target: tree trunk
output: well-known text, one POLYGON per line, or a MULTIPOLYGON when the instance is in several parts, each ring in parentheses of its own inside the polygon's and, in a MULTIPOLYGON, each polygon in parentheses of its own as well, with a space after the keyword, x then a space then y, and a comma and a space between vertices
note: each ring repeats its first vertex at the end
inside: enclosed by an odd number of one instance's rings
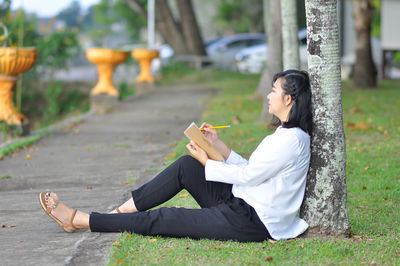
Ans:
POLYGON ((175 54, 188 54, 189 50, 188 49, 182 32, 182 28, 180 23, 175 20, 170 9, 166 0, 157 0, 156 3, 156 27, 159 31, 163 38, 173 49, 175 54))
POLYGON ((282 29, 283 58, 283 70, 292 69, 300 69, 299 48, 298 34, 297 15, 297 7, 296 0, 282 0, 281 3, 282 29))
POLYGON ((206 55, 205 49, 199 28, 197 23, 195 14, 193 11, 192 1, 188 0, 178 0, 177 3, 179 12, 181 19, 181 23, 183 31, 183 35, 186 42, 187 48, 190 54, 206 55))
POLYGON ((274 74, 282 70, 282 50, 281 23, 280 0, 264 0, 264 11, 265 29, 267 29, 267 47, 268 47, 266 59, 266 66, 261 76, 260 82, 257 89, 256 94, 262 96, 263 100, 263 108, 260 119, 260 123, 267 123, 272 121, 272 115, 268 113, 267 96, 272 88, 272 78, 274 74))
POLYGON ((371 47, 371 25, 374 9, 372 5, 372 0, 352 0, 353 14, 354 23, 356 35, 356 61, 354 67, 354 74, 353 79, 354 83, 358 86, 365 87, 377 87, 377 72, 376 67, 373 61, 371 47))
MULTIPOLYGON (((206 54, 203 42, 192 5, 191 0, 178 0, 178 9, 181 22, 176 20, 173 16, 167 0, 156 0, 156 27, 164 40, 167 43, 171 46, 175 54, 193 54, 204 55, 206 54)), ((140 4, 135 0, 122 0, 133 10, 139 15, 146 19, 147 16, 145 7, 140 4)))
POLYGON ((324 236, 328 235, 339 236, 348 236, 350 228, 346 206, 347 197, 346 180, 346 163, 345 140, 343 128, 341 93, 340 58, 339 45, 339 33, 337 17, 337 0, 306 0, 306 8, 308 39, 308 62, 312 93, 313 117, 313 132, 311 138, 311 161, 307 180, 306 191, 300 215, 310 225, 308 236, 324 236))

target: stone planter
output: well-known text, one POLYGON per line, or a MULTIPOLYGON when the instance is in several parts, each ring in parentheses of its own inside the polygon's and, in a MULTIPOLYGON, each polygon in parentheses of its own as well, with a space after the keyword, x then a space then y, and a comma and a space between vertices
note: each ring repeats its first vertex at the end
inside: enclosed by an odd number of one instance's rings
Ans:
POLYGON ((33 47, 20 48, 18 47, 0 47, 0 121, 4 121, 8 124, 26 127, 29 122, 28 118, 19 112, 18 111, 13 102, 13 90, 19 74, 20 74, 30 69, 34 65, 39 51, 33 47))
POLYGON ((119 92, 114 86, 112 82, 112 75, 114 70, 117 65, 125 61, 128 57, 128 53, 123 51, 109 49, 103 48, 90 48, 86 50, 86 55, 89 61, 96 65, 99 75, 98 82, 92 90, 90 95, 97 95, 104 94, 114 96, 119 96, 119 92))
POLYGON ((136 80, 138 83, 147 82, 153 83, 154 81, 154 77, 150 74, 151 61, 159 56, 159 52, 157 50, 141 49, 136 49, 132 51, 132 57, 138 61, 140 66, 141 71, 139 76, 138 76, 136 80))

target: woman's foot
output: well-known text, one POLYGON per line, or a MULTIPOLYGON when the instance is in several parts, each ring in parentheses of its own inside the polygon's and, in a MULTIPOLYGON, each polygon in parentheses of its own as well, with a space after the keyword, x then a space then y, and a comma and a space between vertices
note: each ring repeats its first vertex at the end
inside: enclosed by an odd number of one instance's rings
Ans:
POLYGON ((85 213, 75 210, 62 203, 58 201, 58 197, 55 193, 46 193, 40 193, 40 199, 42 206, 51 218, 53 218, 64 230, 68 232, 72 232, 78 229, 89 228, 89 215, 85 213))
POLYGON ((110 212, 111 214, 118 213, 128 213, 137 212, 137 210, 132 197, 130 199, 120 206, 118 207, 114 210, 110 212))

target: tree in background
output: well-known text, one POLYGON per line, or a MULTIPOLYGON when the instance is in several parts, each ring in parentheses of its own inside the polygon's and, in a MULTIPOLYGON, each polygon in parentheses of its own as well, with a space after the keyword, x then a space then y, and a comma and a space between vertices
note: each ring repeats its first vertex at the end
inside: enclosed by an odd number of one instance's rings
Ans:
POLYGON ((354 72, 353 79, 354 83, 358 86, 365 87, 377 87, 377 70, 372 57, 371 42, 371 32, 372 20, 374 12, 373 0, 352 0, 353 14, 354 24, 356 36, 356 61, 354 67, 354 72))
MULTIPOLYGON (((156 27, 166 43, 170 45, 176 54, 191 54, 204 55, 206 54, 200 30, 198 26, 191 1, 192 0, 177 0, 177 4, 179 16, 179 19, 175 18, 173 15, 167 0, 159 0, 155 2, 156 4, 156 27)), ((123 0, 127 5, 139 15, 145 19, 147 19, 147 13, 146 8, 140 1, 134 0, 123 0)))
POLYGON ((81 7, 78 0, 74 0, 71 4, 64 9, 59 12, 57 16, 58 19, 61 20, 65 22, 67 27, 77 27, 80 25, 81 21, 81 7))
POLYGON ((2 2, 0 4, 0 20, 4 17, 5 17, 8 12, 9 12, 11 4, 11 0, 2 0, 2 2))
POLYGON ((305 195, 302 207, 300 211, 300 216, 305 219, 310 226, 308 235, 320 235, 348 236, 350 232, 350 226, 346 206, 347 198, 346 175, 346 162, 345 139, 343 126, 341 92, 341 73, 339 43, 339 33, 337 11, 337 0, 306 0, 306 9, 308 40, 308 63, 312 93, 313 117, 313 130, 311 138, 311 160, 308 175, 305 195))
POLYGON ((253 32, 257 33, 264 31, 263 14, 263 0, 221 0, 218 2, 217 13, 215 20, 215 24, 218 32, 222 34, 227 32, 230 33, 253 32))
POLYGON ((300 69, 299 46, 298 36, 297 13, 297 9, 296 0, 281 0, 282 34, 283 56, 283 70, 292 69, 300 69))
POLYGON ((267 46, 268 48, 266 58, 266 66, 263 71, 260 80, 256 93, 256 95, 262 96, 263 100, 263 108, 260 119, 260 123, 266 123, 271 122, 272 118, 268 111, 267 96, 272 88, 272 78, 274 74, 282 70, 282 47, 281 24, 281 19, 280 0, 264 0, 264 17, 267 39, 267 46))

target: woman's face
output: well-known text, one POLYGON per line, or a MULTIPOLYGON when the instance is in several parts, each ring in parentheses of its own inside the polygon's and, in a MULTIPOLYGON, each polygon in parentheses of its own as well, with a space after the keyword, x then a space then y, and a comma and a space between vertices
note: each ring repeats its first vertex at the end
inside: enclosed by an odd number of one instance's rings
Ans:
POLYGON ((274 115, 278 117, 282 122, 286 122, 288 120, 288 116, 290 109, 292 105, 292 101, 290 95, 284 95, 284 92, 282 88, 282 85, 284 81, 284 77, 283 79, 282 77, 277 79, 273 85, 271 93, 269 93, 267 97, 268 101, 269 113, 274 115))

